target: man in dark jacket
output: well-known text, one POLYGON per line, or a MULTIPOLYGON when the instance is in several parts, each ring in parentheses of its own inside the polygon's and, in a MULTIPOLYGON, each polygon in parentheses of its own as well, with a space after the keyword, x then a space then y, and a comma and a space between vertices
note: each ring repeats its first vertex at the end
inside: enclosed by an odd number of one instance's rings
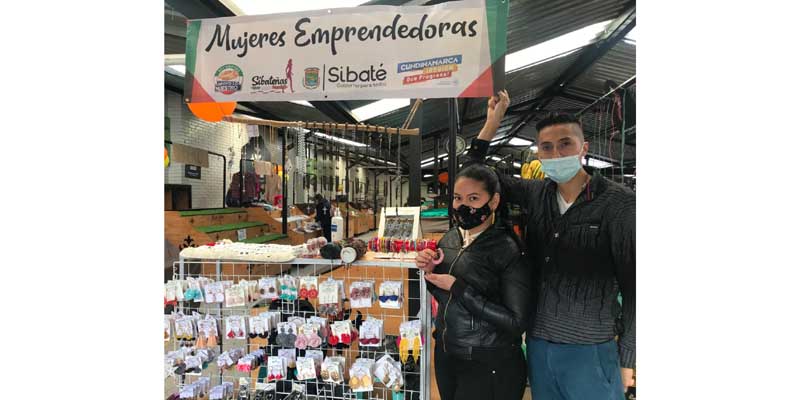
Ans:
POLYGON ((316 213, 315 220, 321 225, 323 232, 324 237, 326 238, 328 242, 331 242, 331 207, 330 202, 321 195, 318 192, 315 196, 316 206, 316 213))
MULTIPOLYGON (((579 120, 570 114, 551 114, 537 124, 539 157, 547 179, 538 181, 501 176, 501 185, 506 201, 520 205, 528 214, 525 237, 529 259, 536 276, 537 300, 526 334, 529 378, 535 400, 621 399, 626 388, 632 385, 635 360, 635 196, 632 191, 601 176, 592 176, 580 165, 589 150, 579 120)), ((484 162, 490 142, 494 137, 510 101, 505 91, 489 100, 486 125, 472 143, 465 166, 474 162, 484 162)))

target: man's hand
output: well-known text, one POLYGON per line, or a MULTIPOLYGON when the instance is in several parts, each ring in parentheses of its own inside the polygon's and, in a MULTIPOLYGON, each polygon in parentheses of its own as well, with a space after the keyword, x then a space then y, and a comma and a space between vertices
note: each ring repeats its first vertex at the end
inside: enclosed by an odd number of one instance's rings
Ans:
POLYGON ((503 119, 510 102, 510 98, 506 90, 502 91, 498 92, 498 96, 492 96, 488 101, 486 122, 478 137, 480 139, 490 141, 493 139, 503 119))
POLYGON ((623 388, 623 392, 627 392, 627 389, 635 384, 634 377, 633 379, 634 374, 634 370, 630 368, 621 368, 621 372, 623 388))
POLYGON ((431 274, 435 266, 434 260, 439 256, 434 250, 429 249, 425 249, 417 253, 416 262, 417 267, 422 270, 427 274, 431 274))
POLYGON ((424 278, 434 285, 449 292, 456 278, 454 276, 447 274, 426 274, 424 278))

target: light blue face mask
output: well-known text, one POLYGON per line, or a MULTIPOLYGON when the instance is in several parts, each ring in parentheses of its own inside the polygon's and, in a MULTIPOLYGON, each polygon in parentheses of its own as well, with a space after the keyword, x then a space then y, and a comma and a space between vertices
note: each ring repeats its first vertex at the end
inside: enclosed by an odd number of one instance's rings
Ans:
POLYGON ((569 181, 577 174, 581 167, 580 154, 577 155, 551 159, 541 159, 542 167, 543 172, 552 180, 558 183, 564 183, 569 181))

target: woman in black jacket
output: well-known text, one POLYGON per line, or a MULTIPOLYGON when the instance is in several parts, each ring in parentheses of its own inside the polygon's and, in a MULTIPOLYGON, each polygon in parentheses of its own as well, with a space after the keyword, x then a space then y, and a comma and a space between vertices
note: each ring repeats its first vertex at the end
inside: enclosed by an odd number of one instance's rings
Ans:
POLYGON ((424 271, 428 289, 439 304, 436 320, 435 343, 435 372, 441 400, 488 399, 521 399, 525 388, 526 368, 520 344, 532 303, 529 270, 523 265, 521 247, 514 233, 501 222, 501 218, 495 223, 495 211, 501 206, 500 185, 497 174, 483 164, 473 164, 462 169, 456 177, 453 196, 453 206, 458 227, 447 232, 438 244, 441 254, 427 249, 419 253, 416 259, 417 266, 424 271))

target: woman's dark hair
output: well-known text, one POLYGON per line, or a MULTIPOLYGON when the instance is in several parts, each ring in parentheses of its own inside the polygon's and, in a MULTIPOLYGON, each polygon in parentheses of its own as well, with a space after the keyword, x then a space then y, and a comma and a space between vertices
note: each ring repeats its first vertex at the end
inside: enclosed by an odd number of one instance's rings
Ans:
POLYGON ((503 196, 501 183, 498 173, 493 169, 482 163, 471 163, 460 170, 456 176, 456 181, 460 178, 468 178, 480 182, 489 195, 491 199, 496 193, 500 195, 500 201, 495 212, 495 227, 505 231, 512 236, 520 249, 524 249, 522 241, 514 231, 508 215, 508 207, 503 196))

